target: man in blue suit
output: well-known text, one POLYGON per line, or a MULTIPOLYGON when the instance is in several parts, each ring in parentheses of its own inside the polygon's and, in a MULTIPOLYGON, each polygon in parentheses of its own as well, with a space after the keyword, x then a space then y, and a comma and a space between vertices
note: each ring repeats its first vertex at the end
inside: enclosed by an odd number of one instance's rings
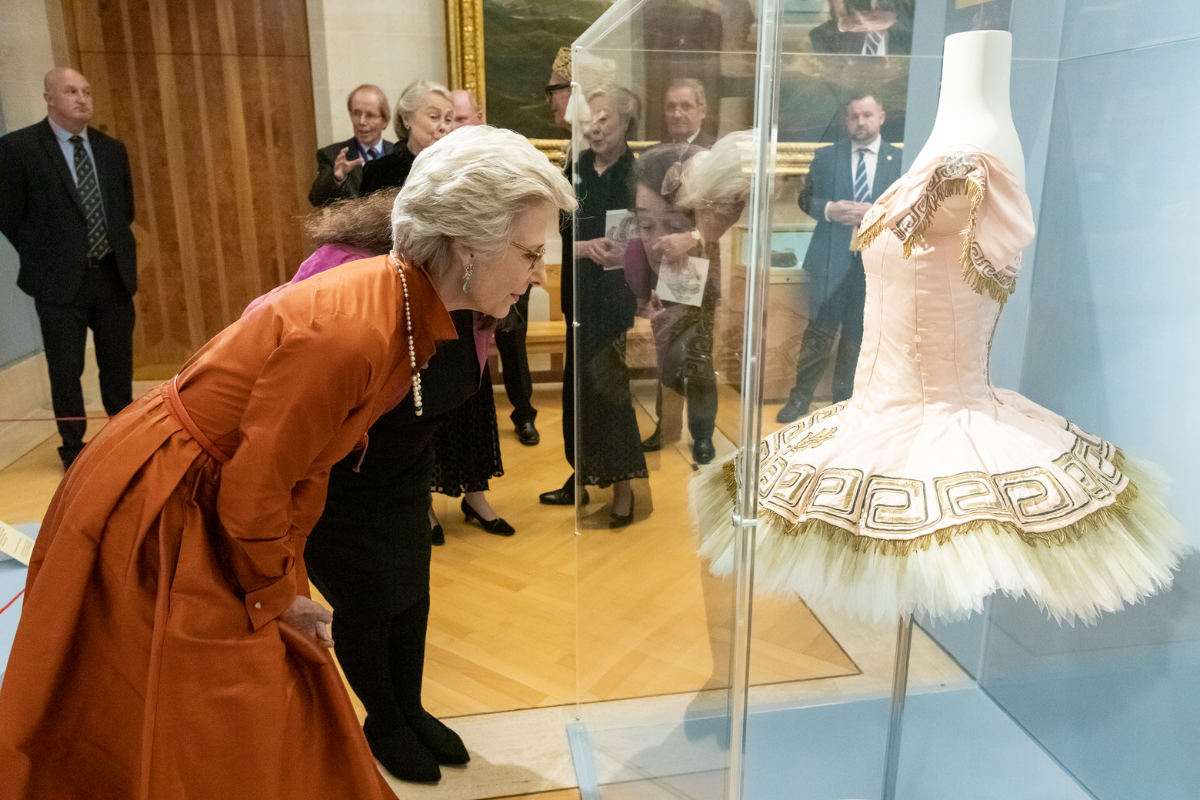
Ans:
POLYGON ((347 104, 355 134, 354 138, 322 147, 317 153, 318 173, 310 190, 309 199, 313 206, 323 206, 340 199, 358 197, 363 175, 362 164, 393 152, 394 144, 385 140, 382 135, 390 120, 390 108, 385 94, 377 85, 364 84, 355 88, 348 97, 347 104))
POLYGON ((787 424, 807 414, 814 392, 833 351, 834 340, 841 332, 834 361, 833 402, 849 399, 853 389, 854 375, 862 338, 865 295, 865 278, 861 253, 850 250, 853 231, 879 195, 901 176, 901 150, 882 141, 880 130, 885 118, 884 109, 871 94, 853 98, 847 106, 845 121, 848 137, 816 152, 799 199, 799 207, 818 222, 802 266, 809 275, 809 318, 802 342, 795 385, 776 419, 787 424))

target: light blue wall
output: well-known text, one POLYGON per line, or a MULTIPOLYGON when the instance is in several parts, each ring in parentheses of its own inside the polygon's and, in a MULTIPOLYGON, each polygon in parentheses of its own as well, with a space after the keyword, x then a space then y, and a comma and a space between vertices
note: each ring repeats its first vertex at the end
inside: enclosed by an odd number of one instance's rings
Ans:
MULTIPOLYGON (((1095 0, 1067 0, 1042 188, 1037 252, 1031 281, 1020 390, 1029 397, 1163 468, 1175 485, 1171 506, 1200 546, 1200 512, 1189 502, 1200 468, 1192 457, 1197 441, 1195 395, 1200 386, 1193 343, 1200 339, 1200 272, 1189 235, 1200 212, 1193 188, 1200 179, 1200 164, 1188 151, 1200 120, 1200 5, 1189 0, 1114 3, 1095 0), (1174 139, 1181 141, 1178 157, 1171 153, 1174 139)), ((986 690, 1100 800, 1195 800, 1200 786, 1200 557, 1186 559, 1171 591, 1102 618, 1096 626, 1066 627, 1050 621, 1028 601, 993 600, 980 681, 986 690)))
MULTIPOLYGON (((16 252, 4 236, 0 234, 0 369, 42 351, 42 343, 33 301, 15 286, 19 264, 16 252)), ((2 107, 0 107, 0 137, 8 132, 4 121, 2 107)))

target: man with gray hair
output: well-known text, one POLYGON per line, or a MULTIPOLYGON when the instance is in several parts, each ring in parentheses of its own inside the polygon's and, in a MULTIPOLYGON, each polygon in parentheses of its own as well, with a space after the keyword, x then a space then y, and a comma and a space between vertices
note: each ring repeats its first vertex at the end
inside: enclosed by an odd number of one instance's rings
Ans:
POLYGON ((381 88, 372 84, 363 84, 353 89, 346 100, 354 130, 354 137, 346 141, 332 144, 318 150, 317 157, 318 173, 310 189, 309 200, 315 206, 324 206, 338 199, 358 197, 365 163, 393 152, 394 144, 385 140, 382 135, 390 120, 390 109, 386 96, 381 88))
POLYGON ((709 149, 715 141, 715 137, 703 131, 701 127, 707 112, 706 95, 703 85, 700 81, 690 78, 683 78, 670 82, 665 95, 664 108, 669 141, 673 143, 690 144, 709 149))
POLYGON ((62 442, 58 455, 68 469, 82 449, 87 425, 81 380, 88 329, 92 330, 103 405, 108 415, 114 416, 132 401, 132 337, 135 319, 133 297, 137 287, 136 248, 131 226, 134 216, 134 199, 130 163, 123 143, 88 125, 93 115, 92 89, 87 79, 73 68, 57 67, 44 76, 47 119, 0 138, 0 229, 16 249, 20 262, 17 286, 35 299, 49 373, 53 408, 62 442))

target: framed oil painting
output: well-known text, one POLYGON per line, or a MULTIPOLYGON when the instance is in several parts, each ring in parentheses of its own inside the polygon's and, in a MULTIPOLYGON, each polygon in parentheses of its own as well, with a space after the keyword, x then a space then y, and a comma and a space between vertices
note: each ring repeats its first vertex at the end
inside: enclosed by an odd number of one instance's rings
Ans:
POLYGON ((534 140, 565 140, 564 131, 555 128, 543 93, 559 47, 569 46, 613 4, 613 0, 446 0, 449 70, 451 87, 473 90, 484 109, 489 124, 514 130, 534 140))

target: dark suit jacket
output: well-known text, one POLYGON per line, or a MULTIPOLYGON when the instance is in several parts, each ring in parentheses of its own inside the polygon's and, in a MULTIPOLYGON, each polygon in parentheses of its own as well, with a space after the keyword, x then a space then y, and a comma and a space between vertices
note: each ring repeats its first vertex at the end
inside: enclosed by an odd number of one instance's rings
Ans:
POLYGON ((690 144, 707 149, 711 149, 716 141, 716 137, 701 129, 697 134, 695 138, 690 144))
POLYGON ((403 187, 416 158, 406 146, 402 146, 389 155, 368 163, 364 167, 362 183, 359 191, 362 196, 368 195, 381 189, 403 187))
MULTIPOLYGON (((364 165, 353 168, 340 185, 334 176, 334 167, 338 153, 344 148, 348 148, 347 159, 366 157, 356 138, 332 144, 318 150, 317 155, 318 172, 310 189, 309 198, 310 203, 315 206, 323 206, 340 199, 358 197, 364 172, 364 165)), ((385 140, 382 143, 383 156, 391 154, 394 148, 394 144, 385 140)))
MULTIPOLYGON (((20 262, 17 286, 37 300, 52 304, 71 303, 80 288, 87 268, 87 224, 80 194, 59 144, 47 119, 0 138, 0 230, 18 251, 20 262)), ((132 295, 137 289, 136 249, 131 224, 134 218, 134 199, 130 166, 124 144, 91 127, 87 130, 101 191, 108 237, 124 285, 132 295)))
MULTIPOLYGON (((799 207, 816 220, 817 224, 802 266, 810 275, 809 294, 812 308, 819 307, 836 290, 851 268, 852 254, 850 247, 852 227, 825 220, 824 209, 827 202, 853 199, 853 177, 851 161, 852 142, 844 137, 832 146, 818 149, 810 166, 810 170, 799 196, 799 207)), ((872 203, 893 183, 902 176, 901 150, 885 142, 881 142, 870 198, 872 203)))

